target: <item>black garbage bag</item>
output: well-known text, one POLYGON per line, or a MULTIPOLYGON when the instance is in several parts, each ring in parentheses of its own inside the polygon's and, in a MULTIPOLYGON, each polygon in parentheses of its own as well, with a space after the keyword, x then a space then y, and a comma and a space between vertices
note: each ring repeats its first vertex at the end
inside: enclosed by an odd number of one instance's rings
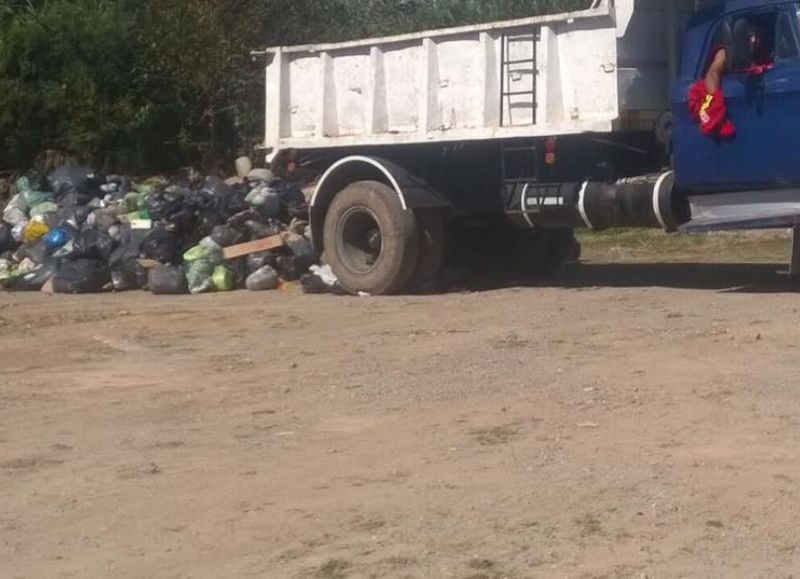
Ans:
POLYGON ((244 236, 236 229, 227 225, 219 225, 214 227, 210 236, 212 240, 222 247, 228 247, 236 245, 244 241, 244 236))
POLYGON ((307 219, 308 215, 309 207, 304 194, 300 188, 294 184, 283 182, 273 183, 273 187, 277 192, 282 204, 283 210, 289 218, 296 218, 307 219))
POLYGON ((292 254, 280 255, 277 259, 277 268, 283 281, 295 281, 301 278, 315 261, 311 258, 302 257, 292 254))
POLYGON ((254 239, 263 239, 277 235, 283 232, 283 226, 277 220, 270 220, 266 223, 254 220, 245 222, 245 227, 250 236, 254 239))
POLYGON ((111 279, 114 290, 119 292, 128 291, 139 289, 146 285, 146 271, 143 280, 139 271, 140 267, 138 261, 141 244, 134 241, 132 237, 128 235, 128 241, 113 251, 109 259, 111 271, 111 279))
POLYGON ((149 197, 147 203, 148 212, 154 221, 160 221, 170 224, 178 232, 184 232, 191 231, 194 226, 197 211, 190 190, 175 187, 171 187, 154 192, 149 197))
POLYGON ((196 216, 195 231, 195 237, 200 238, 210 235, 215 227, 226 224, 224 205, 224 200, 213 196, 207 193, 200 191, 192 194, 191 199, 191 205, 196 216))
POLYGON ((93 293, 101 292, 106 285, 111 281, 110 271, 108 266, 105 262, 95 259, 60 260, 53 276, 53 289, 54 293, 76 294, 93 293))
POLYGON ((96 227, 88 227, 79 232, 73 242, 73 251, 71 257, 74 259, 90 259, 108 261, 114 251, 117 247, 117 242, 106 232, 96 227))
POLYGON ((301 276, 300 281, 303 292, 307 294, 326 294, 333 293, 334 287, 327 284, 325 282, 321 277, 315 274, 308 273, 301 276))
POLYGON ((140 257, 141 244, 136 242, 130 237, 126 242, 118 246, 110 255, 108 261, 112 266, 127 260, 135 260, 140 257))
POLYGON ((173 266, 160 266, 150 270, 148 277, 148 287, 152 294, 159 295, 175 295, 188 293, 188 283, 185 273, 181 268, 173 266))
POLYGON ((274 268, 277 266, 277 256, 271 251, 262 252, 253 254, 246 257, 247 274, 252 274, 261 269, 267 266, 274 268))
POLYGON ((147 259, 151 259, 163 264, 172 264, 177 265, 182 262, 182 245, 180 240, 176 234, 172 232, 158 228, 152 230, 143 241, 141 245, 140 256, 147 259))
POLYGON ((138 288, 142 289, 147 290, 149 286, 149 272, 150 270, 138 263, 138 260, 135 264, 135 268, 136 284, 138 288))
POLYGON ((24 259, 27 258, 37 264, 43 264, 50 258, 53 252, 47 245, 44 240, 40 240, 32 245, 27 244, 20 246, 16 251, 14 255, 15 261, 20 262, 24 259))
POLYGON ((227 224, 241 231, 246 231, 246 223, 249 221, 261 221, 261 214, 254 208, 250 208, 243 211, 239 212, 232 216, 227 220, 227 224))
POLYGON ((230 260, 225 263, 232 275, 233 289, 241 289, 245 288, 245 283, 249 274, 245 257, 240 259, 230 260))
POLYGON ((15 251, 19 244, 13 237, 12 233, 13 227, 3 221, 0 225, 0 252, 11 251, 15 251))
POLYGON ((226 219, 251 208, 250 204, 246 203, 247 189, 242 186, 238 188, 234 188, 234 193, 228 199, 224 211, 224 216, 226 219))
POLYGON ((249 291, 267 291, 279 288, 280 281, 278 274, 275 269, 269 266, 266 266, 252 273, 246 280, 246 286, 249 291))
POLYGON ((205 179, 202 188, 202 192, 206 194, 226 202, 234 195, 234 189, 223 181, 221 178, 210 176, 205 179))
POLYGON ((86 222, 89 216, 94 210, 90 207, 86 205, 60 205, 55 221, 58 227, 64 227, 68 225, 77 228, 82 227, 86 222))
POLYGON ((7 289, 11 291, 41 291, 42 287, 53 277, 58 265, 58 260, 48 260, 32 271, 22 276, 8 281, 6 285, 7 289))
POLYGON ((111 270, 111 281, 114 291, 119 292, 132 291, 140 288, 140 279, 138 275, 138 261, 134 258, 120 261, 110 266, 111 270))
POLYGON ((85 205, 94 198, 101 195, 100 187, 106 181, 91 168, 71 165, 64 165, 54 170, 48 177, 52 190, 60 205, 63 197, 70 195, 70 201, 76 205, 85 205))

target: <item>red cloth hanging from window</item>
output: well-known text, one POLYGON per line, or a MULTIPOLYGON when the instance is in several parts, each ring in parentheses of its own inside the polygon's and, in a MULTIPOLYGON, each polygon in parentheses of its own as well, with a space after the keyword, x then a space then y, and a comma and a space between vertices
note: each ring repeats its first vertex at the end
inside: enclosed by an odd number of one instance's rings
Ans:
POLYGON ((735 127, 728 117, 727 108, 725 104, 724 95, 721 89, 712 93, 708 93, 704 79, 700 80, 690 87, 689 98, 689 108, 694 120, 699 123, 700 129, 703 134, 710 136, 717 136, 725 139, 732 138, 735 134, 735 127))

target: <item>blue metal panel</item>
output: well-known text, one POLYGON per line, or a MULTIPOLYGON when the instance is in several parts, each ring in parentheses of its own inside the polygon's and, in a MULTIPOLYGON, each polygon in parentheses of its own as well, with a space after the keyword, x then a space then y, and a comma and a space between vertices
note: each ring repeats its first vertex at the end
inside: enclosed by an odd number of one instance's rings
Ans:
MULTIPOLYGON (((774 68, 760 78, 741 74, 729 74, 723 80, 723 87, 730 116, 737 129, 737 137, 728 141, 716 140, 701 134, 688 109, 688 93, 690 85, 702 74, 712 32, 727 13, 752 8, 758 9, 781 4, 792 10, 797 6, 782 0, 729 0, 725 14, 718 14, 715 20, 698 25, 686 35, 685 56, 694 60, 695 75, 682 74, 673 97, 676 182, 681 188, 700 192, 752 188, 765 189, 800 185, 800 165, 795 156, 800 147, 800 59, 776 62, 774 68)), ((686 62, 684 71, 691 70, 692 62, 686 62)))

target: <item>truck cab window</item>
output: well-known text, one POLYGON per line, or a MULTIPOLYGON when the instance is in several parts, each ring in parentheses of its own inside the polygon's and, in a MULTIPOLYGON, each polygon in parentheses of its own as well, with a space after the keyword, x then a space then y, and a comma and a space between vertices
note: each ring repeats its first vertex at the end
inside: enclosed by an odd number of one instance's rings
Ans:
MULTIPOLYGON (((733 54, 731 60, 730 70, 734 72, 746 71, 753 66, 768 66, 774 63, 776 56, 776 43, 778 28, 778 12, 760 12, 755 14, 750 14, 736 18, 732 25, 732 46, 733 54)), ((793 32, 790 26, 780 26, 784 31, 784 43, 786 34, 792 34, 791 41, 794 41, 793 32)), ((781 48, 791 49, 791 44, 781 48)))
POLYGON ((778 18, 776 24, 776 39, 775 54, 776 60, 788 60, 798 58, 800 51, 790 15, 786 13, 782 13, 778 18))

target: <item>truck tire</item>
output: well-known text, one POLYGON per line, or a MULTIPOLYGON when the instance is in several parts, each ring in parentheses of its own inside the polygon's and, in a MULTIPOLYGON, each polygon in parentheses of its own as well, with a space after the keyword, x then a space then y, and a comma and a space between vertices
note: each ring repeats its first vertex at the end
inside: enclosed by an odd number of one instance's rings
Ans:
POLYGON ((352 293, 364 292, 374 295, 394 294, 405 288, 417 264, 420 235, 414 212, 403 208, 396 192, 385 184, 374 181, 361 181, 350 185, 335 196, 326 214, 323 237, 326 257, 343 288, 352 293))
POLYGON ((428 289, 434 284, 441 270, 444 261, 445 251, 445 234, 444 221, 440 211, 424 210, 416 213, 417 223, 419 231, 419 250, 417 263, 410 279, 409 288, 418 291, 428 289))

